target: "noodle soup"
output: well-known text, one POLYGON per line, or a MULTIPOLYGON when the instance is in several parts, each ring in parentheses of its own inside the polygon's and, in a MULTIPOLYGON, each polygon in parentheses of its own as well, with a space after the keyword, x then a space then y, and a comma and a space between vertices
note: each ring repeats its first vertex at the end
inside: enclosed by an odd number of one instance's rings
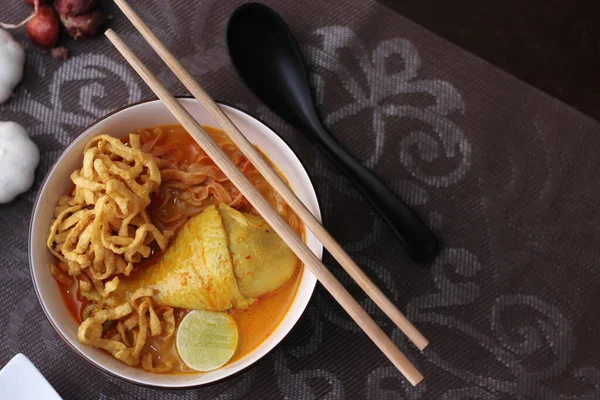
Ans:
MULTIPOLYGON (((75 189, 59 201, 48 244, 58 260, 50 268, 57 281, 66 307, 80 326, 78 336, 81 343, 103 349, 128 365, 156 373, 190 373, 200 371, 187 365, 178 350, 178 328, 191 310, 215 313, 235 322, 235 348, 227 362, 232 362, 245 356, 267 339, 283 318, 292 303, 300 280, 301 264, 261 218, 252 207, 180 125, 170 125, 140 130, 125 141, 117 143, 108 137, 92 139, 85 150, 83 167, 72 175, 75 189)), ((303 237, 305 229, 295 215, 223 132, 212 128, 205 128, 212 138, 297 233, 303 237)))

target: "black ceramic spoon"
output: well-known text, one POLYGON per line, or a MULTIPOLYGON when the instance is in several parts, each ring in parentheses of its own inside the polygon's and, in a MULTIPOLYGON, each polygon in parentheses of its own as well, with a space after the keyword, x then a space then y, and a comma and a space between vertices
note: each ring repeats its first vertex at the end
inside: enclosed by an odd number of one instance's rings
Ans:
POLYGON ((323 125, 316 111, 300 50, 289 28, 279 15, 266 6, 256 3, 249 3, 238 8, 233 14, 229 22, 227 33, 227 41, 232 61, 238 73, 247 86, 270 108, 282 118, 307 134, 345 175, 354 182, 385 220, 407 249, 413 259, 419 262, 427 262, 433 259, 438 249, 437 238, 416 213, 397 196, 368 169, 363 166, 339 145, 323 125))

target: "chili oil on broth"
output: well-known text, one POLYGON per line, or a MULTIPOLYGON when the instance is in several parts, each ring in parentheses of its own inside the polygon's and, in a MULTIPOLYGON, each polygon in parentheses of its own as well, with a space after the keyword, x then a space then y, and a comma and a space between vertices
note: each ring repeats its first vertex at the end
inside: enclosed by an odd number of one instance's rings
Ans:
MULTIPOLYGON (((239 336, 236 352, 228 364, 243 358, 254 350, 272 334, 283 319, 294 300, 301 280, 302 264, 298 260, 298 266, 292 278, 276 291, 263 296, 245 310, 237 309, 228 311, 237 323, 239 336)), ((216 166, 212 161, 181 125, 168 125, 151 128, 141 129, 137 132, 143 147, 159 148, 160 155, 155 158, 180 165, 189 165, 200 159, 202 164, 208 166, 216 166)), ((199 204, 195 201, 191 208, 181 198, 185 191, 162 184, 157 193, 152 195, 149 211, 153 223, 159 228, 177 231, 191 218, 210 205, 217 202, 216 196, 210 194, 199 204)), ((268 201, 300 236, 304 238, 304 227, 298 218, 233 143, 223 131, 207 126, 203 128, 268 201)), ((175 344, 175 334, 165 341, 161 336, 149 338, 142 351, 142 355, 150 353, 156 361, 175 359, 175 368, 170 373, 199 373, 188 368, 178 356, 175 344)), ((80 325, 85 318, 83 314, 87 306, 93 303, 80 295, 78 279, 73 279, 73 284, 67 285, 58 283, 63 301, 76 322, 80 325)), ((162 254, 158 248, 153 248, 151 256, 136 265, 131 275, 156 263, 162 254)), ((245 198, 241 198, 234 206, 238 211, 253 214, 258 214, 245 198)), ((232 198, 242 197, 229 180, 220 183, 232 198)), ((189 310, 176 308, 174 314, 177 327, 189 310)), ((261 154, 269 164, 285 181, 285 178, 272 162, 258 149, 261 154)), ((124 297, 112 298, 115 304, 125 302, 124 297)))

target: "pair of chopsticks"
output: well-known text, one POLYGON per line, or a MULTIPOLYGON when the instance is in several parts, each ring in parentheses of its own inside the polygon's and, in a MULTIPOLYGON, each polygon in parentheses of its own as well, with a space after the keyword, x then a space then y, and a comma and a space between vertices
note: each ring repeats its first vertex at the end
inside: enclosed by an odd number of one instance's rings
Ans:
MULTIPOLYGON (((416 385, 424 378, 421 374, 327 268, 322 263, 270 205, 198 123, 117 35, 113 30, 109 29, 105 34, 120 53, 201 147, 259 213, 269 224, 360 327, 407 379, 411 384, 416 385)), ((114 0, 117 5, 150 45, 196 99, 228 135, 241 151, 338 262, 352 278, 421 351, 429 344, 427 340, 368 277, 296 196, 292 191, 212 99, 147 26, 125 0, 114 0)))

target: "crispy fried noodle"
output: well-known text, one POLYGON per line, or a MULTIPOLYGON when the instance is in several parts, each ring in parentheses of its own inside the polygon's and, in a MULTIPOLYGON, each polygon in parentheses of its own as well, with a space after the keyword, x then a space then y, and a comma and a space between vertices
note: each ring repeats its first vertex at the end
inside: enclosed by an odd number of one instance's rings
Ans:
MULTIPOLYGON (((161 174, 152 155, 142 150, 138 135, 130 134, 129 146, 114 137, 103 135, 91 139, 86 145, 84 151, 83 168, 70 175, 75 187, 70 196, 62 196, 55 211, 55 218, 50 229, 47 246, 60 262, 58 266, 52 265, 50 270, 59 283, 66 284, 73 279, 78 279, 82 296, 95 300, 103 305, 84 312, 85 319, 79 328, 78 337, 81 342, 105 349, 119 359, 132 366, 139 365, 140 353, 148 337, 160 335, 166 328, 168 337, 173 334, 175 325, 172 307, 161 307, 160 313, 154 309, 152 303, 152 290, 143 288, 138 290, 123 304, 116 306, 109 301, 102 301, 119 287, 119 275, 129 276, 135 264, 151 254, 152 246, 157 246, 162 250, 166 249, 171 232, 167 231, 161 232, 151 221, 146 209, 150 203, 150 195, 158 189, 161 183, 161 174), (106 327, 115 325, 115 329, 107 331, 106 327)), ((145 356, 142 361, 143 368, 156 372, 168 370, 171 366, 169 360, 160 366, 154 366, 151 357, 145 356)))

